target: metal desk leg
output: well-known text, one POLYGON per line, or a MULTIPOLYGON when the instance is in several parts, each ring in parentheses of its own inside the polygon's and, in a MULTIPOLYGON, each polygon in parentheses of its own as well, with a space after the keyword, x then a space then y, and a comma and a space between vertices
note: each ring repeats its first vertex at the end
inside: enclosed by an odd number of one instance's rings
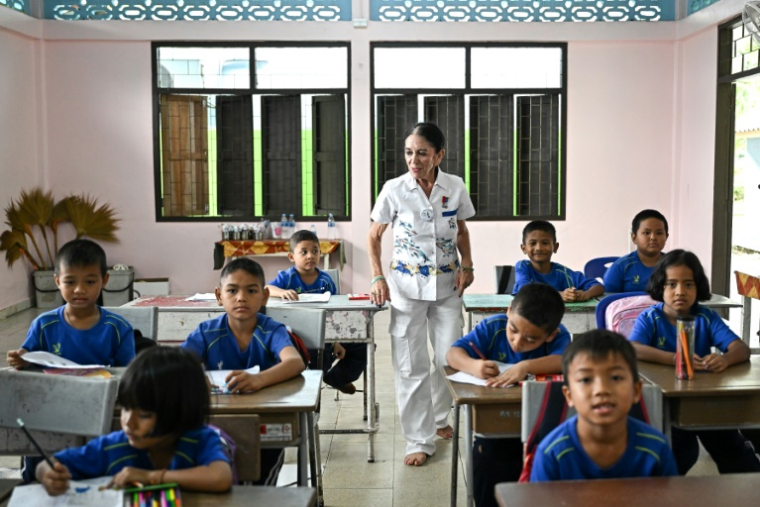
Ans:
POLYGON ((308 470, 307 471, 308 457, 308 450, 309 440, 308 435, 310 430, 314 430, 311 424, 311 420, 305 412, 299 413, 299 436, 297 478, 299 486, 307 486, 308 470))
POLYGON ((741 326, 741 337, 744 342, 750 347, 751 314, 751 298, 744 296, 743 297, 741 312, 742 321, 741 326))
POLYGON ((450 507, 456 507, 457 499, 457 481, 459 445, 459 425, 460 405, 454 405, 454 413, 453 417, 454 429, 454 433, 452 445, 451 485, 450 492, 450 507))
POLYGON ((319 436, 318 426, 314 421, 314 413, 307 413, 307 423, 309 426, 308 437, 309 435, 309 460, 311 480, 311 487, 317 488, 317 503, 319 507, 324 505, 321 468, 321 454, 319 436))
POLYGON ((472 507, 474 504, 473 463, 472 449, 473 441, 473 422, 472 405, 465 405, 465 438, 464 445, 466 450, 465 471, 465 476, 467 480, 467 507, 472 507))
POLYGON ((368 335, 371 339, 367 344, 367 377, 367 398, 369 406, 369 415, 367 425, 369 433, 368 436, 368 462, 374 462, 374 438, 378 423, 377 418, 377 409, 375 397, 375 357, 374 334, 374 319, 370 319, 368 327, 368 335))

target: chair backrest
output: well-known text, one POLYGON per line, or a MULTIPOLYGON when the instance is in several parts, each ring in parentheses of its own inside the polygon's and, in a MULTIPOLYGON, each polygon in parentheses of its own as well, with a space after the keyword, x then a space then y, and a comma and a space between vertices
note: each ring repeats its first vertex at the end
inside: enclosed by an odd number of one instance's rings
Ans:
POLYGON ((337 290, 337 294, 341 294, 340 277, 340 271, 337 269, 325 269, 327 270, 322 270, 330 276, 335 285, 337 290))
POLYGON ((210 424, 224 431, 235 442, 235 455, 234 459, 239 481, 243 482, 256 481, 260 478, 260 452, 261 448, 260 435, 260 420, 259 415, 247 414, 219 414, 210 416, 210 424))
MULTIPOLYGON (((523 442, 527 442, 533 431, 541 411, 547 409, 543 405, 545 390, 552 383, 546 382, 527 381, 522 384, 521 436, 523 442)), ((646 383, 642 387, 642 398, 643 404, 642 408, 648 419, 648 424, 659 431, 663 431, 663 418, 662 391, 658 386, 646 383)), ((573 408, 567 407, 564 420, 571 417, 576 413, 573 408)), ((634 415, 634 407, 632 407, 630 415, 634 415)), ((561 397, 561 403, 564 403, 564 397, 561 397)))
POLYGON ((158 307, 105 307, 105 309, 121 316, 130 323, 133 329, 141 331, 143 337, 157 341, 158 327, 158 307))
POLYGON ((65 438, 60 434, 92 437, 105 434, 111 431, 118 386, 117 379, 91 378, 9 370, 0 370, 0 428, 7 428, 0 431, 0 454, 37 453, 17 424, 17 419, 22 418, 27 429, 33 431, 44 450, 54 452, 74 443, 84 443, 82 439, 65 438))
POLYGON ((608 257, 601 257, 592 259, 587 262, 584 267, 584 274, 586 278, 596 279, 599 278, 603 278, 609 266, 620 258, 616 256, 610 256, 608 257))
POLYGON ((296 334, 301 338, 308 349, 312 349, 323 350, 325 341, 325 331, 326 311, 323 309, 312 309, 301 306, 292 306, 285 305, 274 307, 267 307, 266 311, 266 315, 279 322, 287 326, 296 334))
POLYGON ((496 294, 512 294, 513 289, 515 282, 515 275, 514 266, 510 265, 496 265, 494 268, 494 289, 496 294))

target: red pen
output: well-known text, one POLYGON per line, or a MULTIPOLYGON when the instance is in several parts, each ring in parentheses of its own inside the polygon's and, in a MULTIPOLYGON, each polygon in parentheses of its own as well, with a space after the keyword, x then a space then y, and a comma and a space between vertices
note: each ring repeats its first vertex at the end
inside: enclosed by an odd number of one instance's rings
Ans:
POLYGON ((482 353, 475 345, 472 341, 469 341, 469 344, 474 351, 481 359, 486 360, 486 358, 482 353))

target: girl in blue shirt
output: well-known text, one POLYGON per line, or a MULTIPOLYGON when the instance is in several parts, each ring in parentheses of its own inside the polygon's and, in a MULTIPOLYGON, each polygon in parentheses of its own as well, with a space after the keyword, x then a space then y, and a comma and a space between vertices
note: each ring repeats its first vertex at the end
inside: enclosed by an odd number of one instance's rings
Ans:
POLYGON ((609 267, 604 276, 604 285, 607 292, 627 292, 642 291, 646 289, 648 281, 655 266, 662 257, 662 251, 669 236, 667 219, 659 212, 651 209, 645 209, 638 213, 632 221, 631 234, 631 240, 636 246, 636 250, 618 259, 609 267))
MULTIPOLYGON (((661 302, 640 314, 629 338, 634 346, 639 360, 670 365, 675 365, 676 349, 676 322, 679 317, 692 316, 695 320, 695 354, 693 359, 694 369, 716 373, 721 372, 730 366, 747 361, 750 355, 749 347, 728 328, 719 315, 697 302, 711 299, 709 284, 701 264, 694 253, 678 249, 667 253, 655 268, 649 281, 648 292, 653 299, 661 302), (717 348, 722 354, 711 353, 711 347, 717 348)), ((732 473, 760 471, 760 463, 746 440, 737 430, 697 431, 680 430, 674 427, 672 431, 673 450, 676 457, 679 474, 685 474, 697 460, 699 452, 697 437, 714 460, 720 473, 732 473)))
POLYGON ((120 419, 122 430, 96 438, 83 447, 67 449, 56 454, 53 469, 44 461, 37 466, 36 476, 51 496, 60 495, 68 489, 70 479, 76 480, 113 475, 110 486, 123 487, 133 482, 145 484, 179 483, 180 488, 199 491, 218 492, 229 490, 232 483, 232 471, 219 434, 205 425, 209 411, 209 393, 202 367, 192 352, 174 347, 154 347, 141 353, 128 367, 119 385, 118 402, 122 407, 120 419))

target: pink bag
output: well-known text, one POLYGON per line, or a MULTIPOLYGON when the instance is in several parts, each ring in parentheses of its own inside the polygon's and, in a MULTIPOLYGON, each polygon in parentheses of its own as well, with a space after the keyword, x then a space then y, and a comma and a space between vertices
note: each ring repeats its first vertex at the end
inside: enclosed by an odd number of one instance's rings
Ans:
POLYGON ((619 333, 628 338, 640 313, 658 303, 647 295, 640 295, 620 299, 609 304, 605 313, 605 320, 608 329, 619 333))

